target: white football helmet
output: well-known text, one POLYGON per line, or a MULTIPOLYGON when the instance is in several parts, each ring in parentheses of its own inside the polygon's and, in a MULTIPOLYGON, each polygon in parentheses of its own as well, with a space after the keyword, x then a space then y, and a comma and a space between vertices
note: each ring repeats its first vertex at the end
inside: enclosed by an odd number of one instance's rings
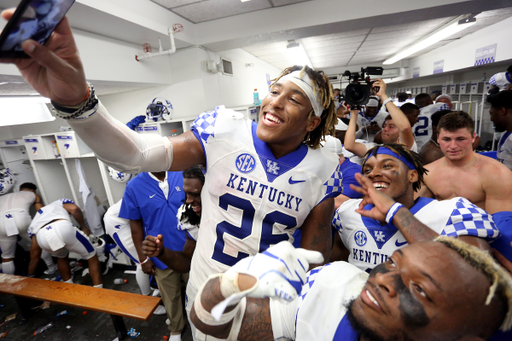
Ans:
POLYGON ((133 174, 122 172, 118 171, 113 168, 109 166, 108 168, 110 177, 114 180, 118 182, 125 183, 129 181, 133 176, 133 174))
POLYGON ((161 98, 154 98, 152 102, 148 106, 146 112, 146 116, 148 121, 152 120, 156 122, 161 118, 167 121, 171 120, 173 113, 173 109, 172 105, 168 100, 161 98))
POLYGON ((13 188, 16 181, 16 178, 10 173, 9 168, 5 168, 7 169, 1 169, 0 172, 0 195, 6 194, 7 193, 13 188))

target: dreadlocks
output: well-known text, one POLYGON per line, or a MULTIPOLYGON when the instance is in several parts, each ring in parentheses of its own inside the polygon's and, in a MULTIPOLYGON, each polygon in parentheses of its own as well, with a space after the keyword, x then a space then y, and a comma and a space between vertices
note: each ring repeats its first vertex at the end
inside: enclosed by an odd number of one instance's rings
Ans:
MULTIPOLYGON (((192 209, 188 204, 184 203, 180 208, 181 214, 179 217, 180 222, 187 222, 193 225, 198 225, 200 222, 200 218, 192 209)), ((201 181, 203 186, 205 182, 205 178, 201 165, 196 165, 183 171, 183 179, 197 179, 201 181)))
POLYGON ((413 190, 418 191, 424 183, 423 179, 428 170, 423 167, 423 163, 420 156, 415 152, 409 150, 405 145, 396 143, 390 143, 374 147, 367 151, 364 157, 364 161, 362 165, 363 169, 367 159, 371 156, 376 156, 378 152, 379 148, 385 147, 389 149, 398 155, 400 155, 413 164, 418 174, 418 180, 413 183, 413 190))
POLYGON ((440 236, 433 240, 443 244, 449 248, 455 251, 469 264, 474 268, 485 275, 491 284, 485 304, 487 307, 497 295, 507 306, 503 308, 505 315, 500 329, 504 331, 511 329, 512 325, 512 279, 505 269, 495 262, 488 252, 477 248, 457 238, 453 238, 445 236, 440 236))
MULTIPOLYGON (((323 71, 316 71, 307 66, 294 66, 284 69, 279 77, 273 80, 273 84, 278 81, 282 77, 288 74, 299 70, 306 73, 312 81, 315 94, 317 95, 323 109, 321 116, 321 122, 316 129, 306 135, 303 141, 304 144, 315 149, 318 148, 325 135, 334 135, 334 128, 337 123, 333 92, 332 86, 323 71)), ((311 118, 314 113, 312 110, 308 117, 311 118)))

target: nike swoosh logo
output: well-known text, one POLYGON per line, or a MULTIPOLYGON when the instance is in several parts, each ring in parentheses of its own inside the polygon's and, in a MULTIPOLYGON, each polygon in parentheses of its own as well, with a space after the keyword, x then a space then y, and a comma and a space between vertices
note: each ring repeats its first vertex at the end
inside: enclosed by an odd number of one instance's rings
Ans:
POLYGON ((288 181, 290 185, 291 184, 295 184, 304 182, 307 180, 296 180, 296 181, 291 178, 293 177, 290 177, 288 181))
POLYGON ((408 241, 401 242, 400 243, 397 239, 395 242, 395 246, 398 247, 402 246, 408 243, 406 242, 408 241))
POLYGON ((150 199, 154 197, 156 194, 151 195, 153 196, 149 196, 150 199))

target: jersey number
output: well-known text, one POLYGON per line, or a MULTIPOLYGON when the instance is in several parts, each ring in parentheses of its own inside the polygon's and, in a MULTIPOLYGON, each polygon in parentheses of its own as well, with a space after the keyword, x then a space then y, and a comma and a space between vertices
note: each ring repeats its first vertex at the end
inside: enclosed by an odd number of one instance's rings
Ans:
POLYGON ((418 121, 414 134, 414 135, 418 137, 419 136, 424 136, 428 135, 428 118, 426 117, 420 117, 419 116, 418 121))
MULTIPOLYGON (((240 240, 240 245, 243 245, 244 239, 251 236, 252 232, 253 223, 256 211, 250 201, 237 197, 228 193, 221 196, 219 200, 219 206, 223 209, 227 211, 229 206, 243 210, 242 217, 241 226, 236 226, 226 221, 219 223, 216 228, 217 238, 214 248, 213 259, 229 266, 232 266, 242 259, 249 256, 246 249, 238 247, 238 250, 233 250, 238 252, 238 256, 234 257, 224 253, 225 242, 224 237, 225 234, 230 235, 240 240)), ((297 225, 296 218, 278 211, 273 211, 265 216, 262 223, 262 231, 259 240, 259 253, 265 250, 271 245, 277 244, 281 241, 290 239, 287 234, 273 234, 272 231, 274 223, 278 223, 288 227, 285 229, 291 229, 297 225)))

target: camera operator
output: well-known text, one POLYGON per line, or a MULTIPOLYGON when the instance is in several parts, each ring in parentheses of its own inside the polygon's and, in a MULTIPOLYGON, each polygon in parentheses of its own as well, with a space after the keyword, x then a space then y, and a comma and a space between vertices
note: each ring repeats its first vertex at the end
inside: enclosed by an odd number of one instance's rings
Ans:
POLYGON ((365 109, 359 112, 357 116, 357 123, 360 128, 356 135, 356 138, 365 140, 369 142, 373 142, 376 134, 380 131, 385 119, 387 115, 386 111, 379 110, 380 101, 378 97, 373 96, 369 98, 368 103, 365 105, 365 109))
MULTIPOLYGON (((400 110, 386 94, 386 83, 381 79, 376 79, 373 85, 373 89, 379 87, 379 90, 376 94, 382 101, 389 113, 385 118, 383 125, 382 143, 402 143, 409 149, 417 152, 417 147, 409 120, 405 114, 400 110)), ((356 123, 357 111, 352 111, 352 115, 345 136, 345 149, 353 153, 360 158, 351 161, 359 163, 368 150, 377 145, 375 142, 366 142, 364 143, 356 141, 356 123)))

